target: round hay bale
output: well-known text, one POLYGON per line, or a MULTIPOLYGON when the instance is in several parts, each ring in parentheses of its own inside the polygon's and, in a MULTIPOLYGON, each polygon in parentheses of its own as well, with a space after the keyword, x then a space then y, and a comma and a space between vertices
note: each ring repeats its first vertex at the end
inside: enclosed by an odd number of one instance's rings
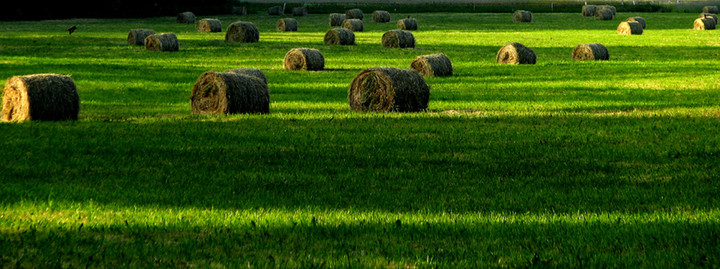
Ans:
POLYGON ((362 20, 363 18, 363 12, 362 10, 355 8, 357 9, 352 9, 348 10, 345 14, 346 15, 346 19, 357 19, 362 20))
POLYGON ((376 67, 363 70, 353 79, 348 92, 348 99, 351 110, 362 111, 389 112, 418 112, 425 111, 428 105, 430 93, 430 88, 425 82, 422 76, 416 70, 403 69, 388 67, 376 67))
POLYGON ((329 29, 324 38, 324 43, 330 45, 355 45, 355 36, 352 30, 342 28, 337 28, 333 29, 329 29))
POLYGON ((247 8, 244 6, 233 6, 232 9, 232 14, 235 15, 247 15, 247 8))
POLYGON ((646 27, 646 22, 644 18, 640 17, 631 17, 626 20, 629 22, 631 22, 632 21, 640 23, 643 29, 647 28, 646 27))
POLYGON ((612 20, 613 18, 613 14, 611 10, 605 9, 597 9, 595 13, 595 19, 598 20, 612 20))
POLYGON ((348 29, 354 32, 362 32, 363 30, 363 21, 358 19, 345 19, 342 24, 342 28, 348 29))
POLYGON ((703 13, 719 14, 719 10, 717 6, 704 6, 702 12, 703 13))
POLYGON ((284 69, 291 70, 305 70, 316 71, 324 69, 324 58, 321 52, 316 49, 308 48, 294 48, 287 52, 284 59, 283 65, 284 69))
POLYGON ((56 74, 34 74, 23 76, 14 76, 7 81, 3 90, 2 105, 2 109, 0 117, 1 121, 15 121, 38 120, 50 121, 69 120, 77 120, 80 107, 80 102, 76 87, 72 79, 68 76, 56 74))
POLYGON ((694 21, 694 25, 693 29, 696 30, 712 30, 716 28, 716 24, 714 19, 710 18, 698 18, 694 21))
POLYGON ((191 104, 193 114, 216 114, 259 113, 264 114, 269 113, 269 92, 267 84, 258 77, 231 72, 222 72, 208 71, 201 75, 192 89, 191 104))
POLYGON ((184 12, 177 14, 177 23, 185 23, 189 24, 191 23, 195 23, 196 19, 196 17, 193 12, 188 11, 186 12, 184 12))
POLYGON ((343 22, 346 18, 345 14, 336 13, 332 13, 329 16, 329 20, 331 28, 332 27, 339 26, 343 26, 342 25, 343 22))
POLYGON ((298 23, 296 19, 290 18, 286 18, 278 20, 277 25, 277 30, 280 31, 297 31, 298 29, 298 23))
POLYGON ((146 50, 153 51, 179 51, 179 43, 177 37, 174 33, 162 33, 160 34, 155 34, 148 36, 145 40, 145 44, 146 50))
POLYGON ((593 5, 584 5, 582 8, 582 15, 586 17, 593 17, 597 9, 597 6, 593 5))
POLYGON ((265 83, 267 84, 268 83, 266 75, 260 69, 252 68, 239 68, 235 69, 231 69, 224 72, 231 72, 246 75, 252 76, 256 77, 260 79, 265 83))
POLYGON ((306 16, 308 13, 307 8, 303 6, 299 7, 296 7, 292 9, 292 15, 295 16, 306 16))
POLYGON ((602 5, 598 6, 598 9, 604 9, 609 10, 611 11, 613 16, 616 15, 616 7, 611 5, 602 5))
POLYGON ((523 10, 516 10, 513 15, 513 21, 516 22, 532 22, 533 16, 532 12, 523 10))
POLYGON ((599 43, 591 43, 589 44, 580 44, 573 50, 572 57, 573 60, 583 61, 602 60, 609 60, 609 53, 606 47, 599 43))
POLYGON ((385 23, 390 21, 390 14, 388 11, 382 10, 377 10, 373 12, 373 22, 381 23, 385 23))
POLYGON ((617 29, 617 33, 621 35, 640 35, 644 32, 643 31, 642 25, 638 22, 634 21, 626 21, 620 23, 617 29))
POLYGON ((415 48, 415 41, 414 36, 411 32, 403 30, 390 30, 383 34, 382 39, 382 47, 389 48, 415 48))
POLYGON ((498 52, 496 59, 497 63, 506 64, 536 64, 536 55, 533 50, 527 47, 520 43, 515 42, 511 42, 502 47, 498 52))
POLYGON ((718 20, 718 16, 716 14, 708 13, 703 13, 701 14, 700 14, 699 18, 712 18, 715 22, 717 26, 718 20))
POLYGON ((206 19, 202 19, 197 22, 196 27, 197 31, 202 32, 222 32, 222 26, 221 22, 217 19, 213 19, 207 18, 206 19))
POLYGON ((133 29, 129 32, 127 40, 127 44, 132 45, 144 45, 144 42, 147 37, 151 35, 155 34, 155 31, 147 29, 133 29))
POLYGON ((259 41, 259 30, 254 24, 249 22, 237 21, 228 26, 226 33, 225 40, 229 42, 254 43, 259 41))
POLYGON ((416 57, 411 64, 410 68, 411 68, 417 71, 424 77, 430 77, 434 76, 439 77, 448 76, 452 76, 453 72, 453 68, 450 59, 446 55, 442 53, 437 53, 439 54, 424 55, 416 57))
POLYGON ((405 30, 409 31, 412 30, 416 30, 418 29, 418 25, 416 19, 412 18, 406 18, 398 20, 398 29, 401 30, 405 30))
POLYGON ((284 14, 284 10, 282 6, 273 6, 268 9, 268 14, 271 15, 282 15, 284 14))

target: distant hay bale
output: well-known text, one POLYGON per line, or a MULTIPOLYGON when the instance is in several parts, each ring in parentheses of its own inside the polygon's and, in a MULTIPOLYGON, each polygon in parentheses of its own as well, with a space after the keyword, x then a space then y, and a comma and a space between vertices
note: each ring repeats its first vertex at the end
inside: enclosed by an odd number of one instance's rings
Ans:
POLYGON ((260 69, 252 68, 239 68, 235 69, 231 69, 224 72, 230 72, 247 75, 254 76, 260 79, 265 83, 267 84, 268 83, 266 75, 260 69))
POLYGON ((364 27, 363 22, 362 20, 356 19, 345 19, 342 24, 342 28, 348 29, 354 32, 362 32, 364 27))
POLYGON ((403 69, 388 67, 376 67, 363 70, 353 79, 348 92, 348 99, 351 110, 362 111, 389 112, 418 112, 425 111, 428 105, 430 93, 430 88, 425 82, 422 76, 416 70, 403 69))
POLYGON ((46 121, 77 120, 80 107, 80 102, 76 87, 73 81, 69 76, 54 74, 35 74, 23 76, 14 76, 7 81, 3 90, 2 104, 2 108, 0 120, 5 121, 15 121, 38 120, 46 121))
POLYGON ((647 28, 646 27, 646 22, 644 18, 640 17, 631 17, 627 19, 628 22, 632 21, 640 23, 643 29, 647 28))
POLYGON ((717 6, 704 6, 702 12, 703 13, 707 13, 718 14, 719 12, 719 10, 717 6))
POLYGON ((222 32, 222 26, 221 22, 217 19, 213 19, 207 18, 206 19, 202 19, 197 22, 196 27, 197 31, 202 32, 222 32))
POLYGON ((516 22, 532 22, 533 16, 532 12, 523 10, 516 10, 513 15, 513 21, 516 22))
POLYGON ((416 30, 418 29, 418 25, 416 19, 412 18, 406 18, 398 20, 398 30, 408 30, 406 31, 416 30))
POLYGON ((162 33, 160 34, 155 34, 148 36, 145 40, 145 44, 146 50, 153 51, 179 51, 179 43, 177 37, 174 33, 162 33))
POLYGON ((297 31, 298 29, 298 23, 296 19, 290 18, 284 18, 277 21, 277 30, 280 31, 297 31))
POLYGON ((383 34, 382 39, 382 47, 387 48, 415 48, 415 41, 414 36, 411 32, 403 30, 390 30, 383 34))
POLYGON ((148 35, 149 36, 155 34, 155 31, 147 29, 133 29, 129 32, 127 40, 127 44, 132 45, 144 45, 144 42, 148 35))
POLYGON ((324 69, 324 58, 321 52, 316 49, 308 48, 294 48, 287 52, 284 59, 283 65, 284 69, 291 70, 306 70, 315 71, 324 69))
POLYGON ((536 64, 536 55, 533 50, 527 47, 520 43, 515 42, 511 42, 502 47, 498 52, 496 59, 497 63, 506 64, 536 64))
POLYGON ((586 17, 593 17, 597 9, 597 6, 593 5, 584 5, 582 8, 582 15, 586 17))
POLYGON ((299 7, 296 7, 292 9, 292 15, 295 16, 306 16, 308 13, 307 8, 303 6, 299 7))
POLYGON ((226 33, 225 40, 229 42, 254 43, 259 41, 259 30, 254 24, 249 22, 237 21, 228 26, 226 33))
POLYGON ((712 18, 697 18, 694 22, 694 30, 712 30, 716 28, 716 24, 714 19, 712 18))
POLYGON ((342 26, 343 21, 347 18, 346 17, 345 14, 335 13, 331 13, 329 16, 330 26, 334 27, 337 26, 342 26))
POLYGON ((247 15, 247 8, 244 6, 233 6, 232 9, 232 14, 235 15, 247 15))
POLYGON ((426 55, 417 56, 411 64, 410 68, 411 68, 417 71, 424 77, 429 77, 436 76, 434 77, 452 76, 453 72, 453 68, 450 59, 446 55, 442 53, 426 55))
POLYGON ((642 25, 638 22, 634 21, 626 21, 620 23, 617 29, 617 33, 621 35, 640 35, 644 32, 643 31, 642 25))
POLYGON ((184 12, 177 14, 177 23, 185 23, 189 24, 191 23, 195 23, 196 19, 196 17, 193 12, 188 11, 186 12, 184 12))
POLYGON ((373 22, 381 23, 385 23, 390 21, 390 14, 388 11, 382 10, 377 10, 373 12, 373 22))
POLYGON ((700 14, 699 18, 712 18, 715 22, 717 26, 718 20, 718 16, 716 14, 708 13, 703 13, 701 14, 700 14))
POLYGON ((355 45, 355 37, 354 32, 350 30, 345 28, 337 28, 333 29, 329 29, 324 38, 324 43, 330 45, 355 45))
POLYGON ((201 75, 193 87, 192 91, 191 102, 192 110, 193 114, 216 114, 259 113, 264 114, 269 112, 269 91, 266 83, 257 77, 233 72, 222 72, 208 71, 201 75))
POLYGON ((613 16, 616 15, 616 7, 611 5, 600 5, 599 7, 598 5, 598 10, 603 10, 601 9, 609 10, 611 11, 613 16))
POLYGON ((598 20, 612 20, 613 18, 613 14, 611 10, 607 9, 597 9, 595 13, 595 19, 598 20))
POLYGON ((357 19, 362 20, 364 16, 362 10, 358 9, 350 9, 345 13, 346 17, 346 19, 357 19))
POLYGON ((271 15, 282 15, 284 14, 284 10, 282 6, 273 6, 268 9, 268 14, 271 15))
POLYGON ((609 53, 606 47, 599 43, 592 43, 588 44, 581 44, 576 47, 573 51, 572 58, 574 60, 582 61, 603 60, 609 60, 609 53))

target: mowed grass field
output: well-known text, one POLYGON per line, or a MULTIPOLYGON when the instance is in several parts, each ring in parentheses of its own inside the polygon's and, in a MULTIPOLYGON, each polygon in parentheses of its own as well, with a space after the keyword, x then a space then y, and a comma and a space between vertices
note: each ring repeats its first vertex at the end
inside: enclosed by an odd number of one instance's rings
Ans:
POLYGON ((382 34, 396 25, 373 23, 366 13, 365 32, 356 32, 357 46, 327 46, 321 41, 329 28, 327 15, 298 16, 299 32, 276 32, 277 16, 218 16, 225 28, 236 20, 252 21, 261 31, 259 44, 224 43, 224 33, 198 33, 192 25, 176 24, 174 17, 139 19, 85 19, 27 22, 0 22, 0 84, 16 74, 55 73, 72 75, 82 101, 78 122, 0 123, 0 263, 6 268, 198 267, 202 268, 369 267, 411 268, 440 267, 718 267, 720 256, 720 31, 692 31, 693 13, 619 13, 612 22, 584 18, 578 14, 536 13, 533 23, 512 23, 512 14, 392 14, 393 21, 410 15, 419 21, 415 49, 384 49, 380 44, 382 34), (449 55, 455 70, 454 77, 425 79, 432 91, 427 113, 360 113, 349 110, 346 96, 351 80, 363 69, 377 66, 408 67, 415 56, 441 52, 449 55), (192 116, 189 97, 193 85, 202 72, 242 67, 262 68, 268 78, 271 97, 270 115, 192 116), (178 34, 180 52, 151 52, 125 43, 129 30, 139 28, 178 34), (313 47, 324 53, 326 72, 283 71, 284 53, 296 47, 313 47), (536 51, 537 65, 512 66, 495 64, 495 53, 507 42, 520 42, 536 51), (600 42, 609 49, 610 62, 574 62, 570 56, 576 44, 600 42), (622 19, 638 15, 647 19, 647 28, 641 36, 618 36, 615 29, 622 19), (71 35, 63 31, 74 24, 79 29, 71 35))

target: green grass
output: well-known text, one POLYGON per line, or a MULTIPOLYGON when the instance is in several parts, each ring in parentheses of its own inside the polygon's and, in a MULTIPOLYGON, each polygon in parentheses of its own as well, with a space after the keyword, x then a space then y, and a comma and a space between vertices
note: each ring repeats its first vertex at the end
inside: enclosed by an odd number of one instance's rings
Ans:
MULTIPOLYGON (((720 74, 717 70, 720 42, 717 31, 691 31, 694 14, 619 13, 615 21, 597 21, 574 14, 537 14, 532 24, 512 24, 510 14, 431 13, 427 14, 393 14, 393 19, 411 15, 419 20, 416 49, 381 49, 380 37, 396 25, 365 22, 366 32, 356 33, 358 46, 338 47, 321 44, 328 27, 326 14, 298 18, 300 32, 284 33, 274 31, 277 17, 243 16, 261 29, 259 44, 224 44, 222 33, 197 33, 192 25, 174 24, 174 18, 128 19, 89 19, 0 23, 0 83, 14 75, 48 72, 73 75, 83 105, 77 122, 0 123, 0 150, 4 159, 0 166, 0 264, 8 268, 91 267, 438 267, 717 267, 720 262, 720 137, 720 74), (408 67, 414 56, 440 52, 449 55, 455 70, 454 77, 425 79, 432 89, 428 113, 357 113, 349 110, 347 92, 351 79, 363 69, 376 66, 408 67), (267 73, 271 95, 270 115, 192 116, 189 98, 193 83, 204 71, 256 67, 267 73), (178 34, 181 52, 160 54, 124 44, 128 31, 137 27, 178 34), (282 70, 283 55, 294 47, 312 47, 324 52, 327 72, 302 72, 282 70), (538 65, 510 66, 494 64, 495 54, 507 41, 524 43, 538 54, 538 65), (609 49, 611 62, 574 62, 569 57, 576 44, 601 42, 609 49), (615 31, 620 19, 636 15, 646 18, 649 26, 641 36, 618 36, 615 31), (72 36, 62 31, 73 24, 80 28, 72 36)), ((220 15, 224 27, 238 18, 220 15)))

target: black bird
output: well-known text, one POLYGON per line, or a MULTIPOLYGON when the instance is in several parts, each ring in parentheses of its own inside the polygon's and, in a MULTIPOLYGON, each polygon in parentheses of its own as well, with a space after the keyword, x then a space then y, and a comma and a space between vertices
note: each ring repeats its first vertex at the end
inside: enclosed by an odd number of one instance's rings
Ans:
POLYGON ((78 28, 75 26, 73 26, 69 28, 65 31, 68 31, 69 33, 70 34, 71 34, 78 28))

